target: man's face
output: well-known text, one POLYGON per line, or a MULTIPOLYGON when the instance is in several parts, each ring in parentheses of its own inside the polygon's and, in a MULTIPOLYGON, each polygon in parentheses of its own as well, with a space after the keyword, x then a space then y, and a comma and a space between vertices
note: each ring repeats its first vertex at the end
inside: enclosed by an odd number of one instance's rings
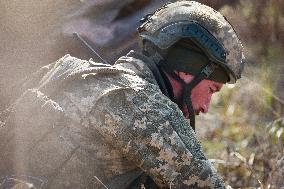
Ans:
MULTIPOLYGON (((194 87, 191 93, 191 97, 193 108, 195 112, 196 115, 199 115, 200 111, 202 113, 207 113, 208 111, 212 95, 217 92, 222 88, 223 85, 224 84, 209 80, 202 80, 198 85, 194 87)), ((178 74, 182 80, 183 79, 186 83, 190 83, 190 81, 195 77, 191 75, 181 72, 178 73, 178 74)), ((181 100, 182 96, 182 87, 180 86, 175 85, 173 86, 174 90, 174 93, 177 98, 181 100)), ((182 105, 182 110, 186 118, 189 118, 189 114, 187 108, 185 104, 182 105)), ((178 102, 181 103, 181 101, 178 102)))

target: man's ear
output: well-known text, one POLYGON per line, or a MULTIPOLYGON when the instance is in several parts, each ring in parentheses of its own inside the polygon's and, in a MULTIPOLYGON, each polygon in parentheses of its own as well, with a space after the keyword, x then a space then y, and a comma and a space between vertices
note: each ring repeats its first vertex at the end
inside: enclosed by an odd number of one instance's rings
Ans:
POLYGON ((175 72, 177 75, 178 76, 184 81, 187 83, 188 83, 193 80, 194 76, 188 73, 184 72, 179 72, 175 71, 175 72))

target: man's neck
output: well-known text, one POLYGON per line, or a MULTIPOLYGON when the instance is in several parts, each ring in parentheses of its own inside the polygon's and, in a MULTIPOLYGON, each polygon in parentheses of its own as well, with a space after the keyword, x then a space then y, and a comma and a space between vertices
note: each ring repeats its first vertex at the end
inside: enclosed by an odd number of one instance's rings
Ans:
POLYGON ((163 71, 163 72, 169 81, 171 85, 172 89, 172 92, 175 99, 181 96, 182 94, 182 85, 176 80, 167 73, 163 71))

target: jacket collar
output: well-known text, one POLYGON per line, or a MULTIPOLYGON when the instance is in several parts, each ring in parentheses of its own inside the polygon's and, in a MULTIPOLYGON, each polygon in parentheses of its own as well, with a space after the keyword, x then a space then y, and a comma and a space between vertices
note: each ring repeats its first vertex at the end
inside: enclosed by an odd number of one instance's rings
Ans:
POLYGON ((156 64, 152 59, 140 53, 134 51, 130 51, 127 55, 119 58, 115 63, 116 64, 124 64, 124 66, 133 70, 141 77, 145 79, 151 83, 158 85, 163 94, 170 98, 171 99, 173 99, 173 94, 171 85, 168 79, 162 70, 156 64))

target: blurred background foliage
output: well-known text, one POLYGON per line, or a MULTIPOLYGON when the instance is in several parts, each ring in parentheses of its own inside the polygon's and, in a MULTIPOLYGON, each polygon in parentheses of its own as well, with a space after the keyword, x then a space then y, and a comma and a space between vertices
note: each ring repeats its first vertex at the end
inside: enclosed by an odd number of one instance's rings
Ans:
POLYGON ((243 43, 247 60, 244 76, 236 85, 227 85, 222 89, 220 93, 215 95, 209 115, 204 115, 198 118, 198 128, 197 133, 208 156, 216 166, 218 170, 225 178, 226 182, 234 188, 284 188, 284 80, 284 1, 278 0, 242 0, 237 2, 234 6, 228 5, 223 6, 219 9, 228 19, 233 24, 243 43))
MULTIPOLYGON (((202 115, 197 118, 197 135, 201 142, 207 155, 212 161, 220 173, 233 188, 284 188, 284 61, 284 0, 199 0, 199 2, 212 6, 226 16, 235 28, 244 46, 246 58, 246 66, 244 76, 236 85, 227 85, 214 97, 210 111, 207 115, 202 115)), ((131 49, 137 49, 137 34, 135 29, 139 24, 138 19, 160 6, 167 0, 53 0, 46 0, 42 1, 32 0, 5 0, 0 2, 0 37, 1 41, 0 52, 0 111, 22 92, 22 87, 17 84, 20 79, 28 76, 40 67, 49 63, 68 53, 83 59, 94 57, 92 53, 72 36, 72 32, 78 32, 94 46, 101 55, 111 62, 131 49)))

